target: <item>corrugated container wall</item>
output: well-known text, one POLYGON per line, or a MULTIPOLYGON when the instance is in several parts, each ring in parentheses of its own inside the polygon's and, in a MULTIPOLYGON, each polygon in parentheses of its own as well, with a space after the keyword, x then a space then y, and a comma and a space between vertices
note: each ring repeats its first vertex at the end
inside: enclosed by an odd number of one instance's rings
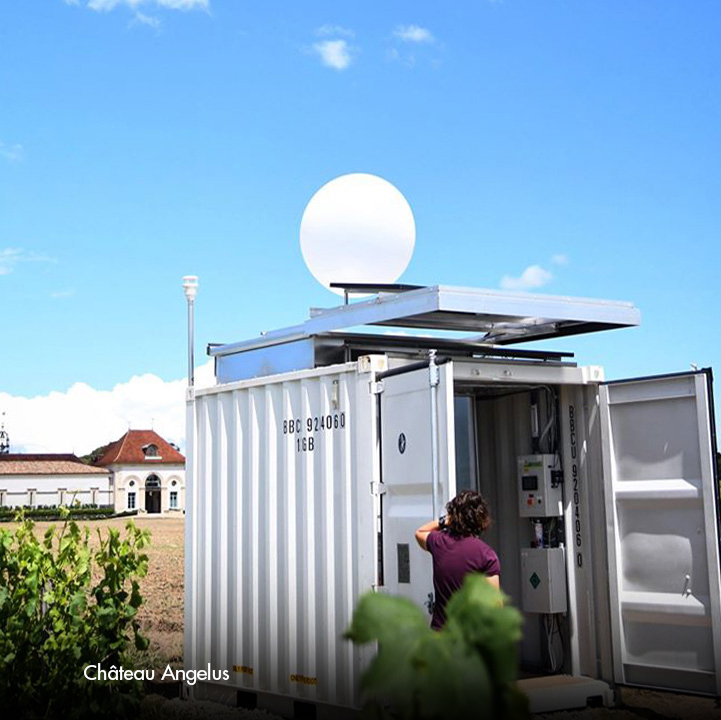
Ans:
POLYGON ((369 390, 370 375, 354 363, 235 383, 196 392, 195 401, 188 404, 189 459, 189 497, 186 536, 186 627, 184 660, 186 669, 228 669, 233 688, 348 706, 358 703, 357 682, 372 650, 356 648, 341 637, 349 625, 357 597, 374 586, 376 572, 375 501, 370 489, 378 465, 375 398, 369 390))

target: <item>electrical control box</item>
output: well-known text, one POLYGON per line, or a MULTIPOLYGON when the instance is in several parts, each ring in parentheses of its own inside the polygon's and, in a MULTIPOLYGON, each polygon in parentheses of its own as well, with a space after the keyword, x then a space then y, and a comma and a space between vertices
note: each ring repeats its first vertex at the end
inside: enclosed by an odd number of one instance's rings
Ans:
POLYGON ((553 479, 560 476, 557 456, 550 454, 525 455, 518 458, 519 506, 519 516, 533 518, 558 517, 563 514, 562 482, 553 479))
POLYGON ((522 609, 527 612, 549 614, 562 613, 567 611, 566 583, 565 552, 563 548, 526 548, 521 550, 522 604, 522 609))

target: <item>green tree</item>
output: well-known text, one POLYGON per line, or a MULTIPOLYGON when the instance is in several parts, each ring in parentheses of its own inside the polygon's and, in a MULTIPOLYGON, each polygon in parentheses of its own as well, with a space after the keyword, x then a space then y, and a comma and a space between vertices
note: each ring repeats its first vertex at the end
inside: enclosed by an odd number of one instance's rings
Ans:
POLYGON ((79 458, 82 462, 86 464, 93 465, 102 457, 109 446, 109 444, 107 444, 94 449, 85 455, 84 455, 79 458))
POLYGON ((128 521, 124 538, 112 527, 104 537, 98 529, 99 548, 93 552, 89 544, 90 530, 81 531, 74 521, 67 519, 59 532, 52 525, 40 540, 35 534, 33 521, 19 516, 20 523, 15 530, 0 529, 0 705, 10 718, 47 718, 125 717, 137 708, 142 687, 139 681, 89 681, 84 678, 84 667, 101 663, 105 670, 127 664, 126 650, 132 635, 137 649, 146 650, 149 641, 141 635, 136 615, 142 601, 137 578, 146 575, 148 558, 142 551, 149 541, 149 534, 128 521))
POLYGON ((527 698, 516 686, 518 667, 516 645, 521 639, 522 617, 516 609, 506 604, 503 594, 491 586, 483 576, 472 574, 467 577, 462 588, 452 597, 446 608, 446 625, 439 631, 430 630, 425 616, 417 606, 407 599, 380 594, 366 594, 359 601, 347 637, 357 643, 378 642, 378 652, 361 680, 361 688, 367 700, 365 711, 367 717, 418 720, 497 718, 519 720, 529 717, 527 698))

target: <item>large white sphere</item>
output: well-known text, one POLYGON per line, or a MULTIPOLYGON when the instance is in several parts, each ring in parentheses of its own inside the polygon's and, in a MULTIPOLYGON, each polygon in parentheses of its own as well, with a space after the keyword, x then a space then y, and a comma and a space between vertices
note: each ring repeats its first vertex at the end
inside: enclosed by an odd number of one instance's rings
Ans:
POLYGON ((415 242, 415 223, 410 206, 400 191, 388 181, 371 174, 355 173, 341 176, 322 186, 313 196, 306 207, 301 221, 300 242, 304 260, 315 279, 341 296, 344 291, 329 288, 331 282, 354 283, 395 283, 409 265, 415 242))

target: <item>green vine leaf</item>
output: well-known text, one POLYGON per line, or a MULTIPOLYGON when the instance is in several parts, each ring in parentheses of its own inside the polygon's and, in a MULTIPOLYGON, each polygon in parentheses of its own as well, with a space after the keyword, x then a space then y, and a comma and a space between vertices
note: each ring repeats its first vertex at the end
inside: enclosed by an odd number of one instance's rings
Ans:
POLYGON ((529 716, 527 699, 516 687, 518 668, 515 646, 521 637, 522 616, 483 576, 471 574, 467 577, 462 588, 456 593, 446 607, 447 623, 440 632, 431 630, 422 611, 407 599, 381 594, 367 594, 360 599, 346 637, 358 644, 377 642, 377 654, 361 679, 361 688, 366 698, 364 718, 412 720, 471 719, 484 718, 526 720, 529 716))

